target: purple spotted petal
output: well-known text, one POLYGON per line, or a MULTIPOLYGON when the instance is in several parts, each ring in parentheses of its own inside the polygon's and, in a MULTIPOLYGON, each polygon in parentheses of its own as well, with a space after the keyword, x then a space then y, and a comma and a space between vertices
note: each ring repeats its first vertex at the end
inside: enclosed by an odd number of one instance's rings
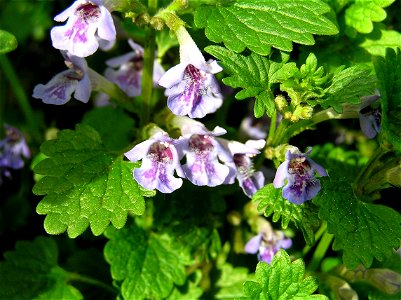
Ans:
POLYGON ((275 253, 274 252, 272 248, 268 247, 267 247, 260 251, 260 252, 258 256, 259 261, 262 261, 266 263, 270 264, 272 260, 275 253))
POLYGON ((289 239, 283 239, 278 242, 278 247, 284 249, 289 249, 292 245, 292 240, 288 238, 289 239))
POLYGON ((377 111, 373 111, 375 112, 364 114, 360 113, 359 116, 360 126, 362 131, 365 135, 367 138, 371 139, 375 137, 380 131, 380 121, 381 117, 379 112, 377 111))
POLYGON ((240 187, 241 187, 246 195, 251 198, 256 192, 264 186, 265 180, 264 176, 262 172, 258 171, 259 172, 256 172, 251 176, 247 178, 243 179, 240 177, 238 177, 240 187))
POLYGON ((284 184, 284 180, 287 178, 288 174, 288 169, 289 161, 287 160, 285 160, 278 168, 273 182, 273 186, 276 188, 282 187, 284 184))
POLYGON ((223 183, 229 172, 229 168, 219 162, 217 158, 218 154, 216 146, 216 142, 212 136, 200 135, 195 134, 190 137, 188 141, 189 145, 186 155, 187 162, 183 167, 184 175, 194 184, 200 186, 206 185, 211 187, 219 185, 223 183))
POLYGON ((134 177, 137 182, 143 187, 151 190, 156 189, 163 193, 170 193, 182 186, 182 179, 173 177, 174 170, 174 166, 170 164, 163 164, 152 161, 148 159, 143 159, 141 167, 138 169, 134 169, 134 177))
POLYGON ((148 140, 137 145, 124 155, 129 159, 134 162, 142 159, 142 163, 140 168, 134 170, 133 174, 136 181, 145 188, 150 189, 156 189, 164 193, 170 193, 182 186, 182 179, 174 177, 174 171, 178 170, 177 172, 182 173, 181 167, 179 161, 179 157, 176 149, 173 140, 164 133, 159 131, 148 140))
POLYGON ((262 234, 258 234, 249 240, 245 246, 245 251, 250 254, 256 254, 259 250, 259 249, 261 242, 262 238, 262 234))
POLYGON ((76 72, 72 70, 67 70, 58 74, 49 81, 46 85, 40 84, 36 85, 33 91, 32 97, 40 99, 47 104, 62 105, 69 101, 71 98, 72 93, 76 90, 77 85, 79 81, 79 78, 77 78, 76 72))
POLYGON ((55 17, 55 20, 62 22, 67 20, 66 24, 62 26, 56 26, 51 31, 51 38, 54 47, 61 50, 66 50, 75 56, 84 57, 88 56, 94 53, 99 46, 98 38, 111 42, 115 40, 116 33, 113 21, 110 12, 103 6, 101 1, 92 1, 80 0, 75 2, 71 7, 55 17))
POLYGON ((301 204, 308 200, 310 200, 316 196, 320 190, 321 186, 319 180, 312 178, 308 180, 303 179, 296 176, 294 180, 290 179, 287 185, 283 188, 282 193, 283 197, 295 204, 301 204))

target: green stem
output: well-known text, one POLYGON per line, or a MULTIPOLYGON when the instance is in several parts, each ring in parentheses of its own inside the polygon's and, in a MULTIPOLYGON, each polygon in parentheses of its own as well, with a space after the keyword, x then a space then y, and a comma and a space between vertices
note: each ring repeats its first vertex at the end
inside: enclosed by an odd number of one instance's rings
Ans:
MULTIPOLYGON (((155 55, 156 45, 156 33, 153 28, 149 27, 148 29, 147 40, 145 44, 144 51, 144 62, 142 80, 142 103, 140 125, 142 127, 149 123, 150 117, 150 110, 152 102, 153 82, 153 71, 155 55)), ((150 14, 153 15, 156 13, 158 6, 158 0, 148 0, 148 9, 150 14)))
POLYGON ((6 55, 0 55, 0 66, 3 70, 5 77, 9 82, 14 92, 15 97, 18 103, 31 131, 33 137, 37 142, 41 142, 41 135, 37 124, 35 120, 33 111, 23 87, 10 61, 6 55))
POLYGON ((369 179, 370 175, 376 166, 382 156, 388 152, 382 148, 378 147, 369 160, 365 167, 361 170, 356 179, 354 183, 354 191, 355 191, 357 195, 362 195, 364 190, 365 182, 368 178, 369 179))
POLYGON ((276 111, 271 118, 269 130, 268 137, 266 141, 266 144, 269 145, 273 139, 274 135, 274 134, 276 131, 277 113, 276 111))
POLYGON ((326 230, 320 241, 312 257, 311 263, 309 267, 310 270, 315 272, 318 268, 320 264, 322 259, 324 258, 327 251, 335 235, 329 234, 326 230))
POLYGON ((327 228, 327 223, 325 222, 323 222, 321 226, 315 234, 315 240, 313 245, 306 245, 303 250, 302 253, 302 254, 304 258, 321 237, 326 230, 327 228))
POLYGON ((80 282, 99 287, 100 288, 113 294, 117 294, 119 293, 117 289, 99 280, 80 274, 76 273, 68 272, 68 280, 71 281, 76 281, 80 282))

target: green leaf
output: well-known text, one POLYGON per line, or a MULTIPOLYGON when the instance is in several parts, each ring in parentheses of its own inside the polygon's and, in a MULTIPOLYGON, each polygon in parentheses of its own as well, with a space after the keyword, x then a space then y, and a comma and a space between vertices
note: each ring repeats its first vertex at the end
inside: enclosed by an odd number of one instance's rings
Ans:
POLYGON ((5 260, 0 263, 0 299, 16 300, 25 299, 84 299, 79 291, 68 283, 68 273, 62 269, 57 265, 58 255, 58 249, 56 244, 52 239, 44 237, 37 237, 33 242, 23 241, 17 241, 15 250, 4 253, 5 260))
POLYGON ((352 27, 361 33, 369 33, 373 31, 373 22, 381 22, 386 18, 387 14, 383 8, 388 6, 392 4, 395 0, 357 0, 349 7, 348 7, 345 13, 345 19, 346 25, 352 27))
POLYGON ((319 217, 327 221, 328 228, 328 232, 335 235, 335 240, 333 246, 334 251, 343 250, 343 260, 345 265, 350 268, 355 268, 358 264, 362 264, 368 268, 372 263, 374 257, 381 261, 392 253, 393 249, 399 247, 399 241, 401 238, 401 215, 389 207, 381 205, 370 204, 362 202, 356 198, 350 185, 350 181, 331 171, 330 178, 321 178, 322 189, 313 201, 320 207, 319 217))
POLYGON ((274 97, 271 88, 271 84, 286 80, 292 76, 298 71, 295 63, 287 63, 289 57, 284 55, 280 57, 274 57, 275 52, 270 59, 254 53, 248 56, 241 55, 234 52, 223 47, 213 46, 209 46, 204 49, 220 60, 224 69, 230 76, 223 79, 223 83, 234 88, 242 88, 242 90, 236 94, 236 98, 240 100, 247 98, 256 97, 255 112, 255 117, 261 117, 266 111, 269 116, 273 115, 275 111, 274 97))
POLYGON ((379 88, 381 95, 381 110, 382 114, 381 125, 381 130, 380 134, 383 147, 394 147, 396 150, 401 151, 401 133, 400 129, 401 125, 401 79, 399 75, 401 72, 401 54, 400 49, 394 50, 389 47, 386 51, 386 57, 375 57, 374 62, 375 71, 379 81, 379 88))
POLYGON ((200 28, 205 28, 206 37, 212 41, 218 43, 223 42, 226 47, 231 50, 237 52, 243 52, 247 46, 252 51, 261 55, 266 55, 270 53, 272 47, 285 51, 292 51, 292 42, 308 45, 314 45, 314 40, 312 34, 327 35, 331 35, 339 33, 336 26, 323 15, 330 11, 329 6, 322 1, 318 0, 300 0, 296 1, 290 0, 238 0, 228 6, 220 6, 212 7, 206 6, 197 8, 195 12, 195 25, 200 28))
POLYGON ((184 285, 177 287, 177 286, 173 289, 172 293, 168 296, 167 300, 175 300, 192 299, 190 300, 200 299, 203 293, 203 289, 199 287, 200 282, 202 278, 202 274, 200 270, 197 270, 188 277, 184 285))
POLYGON ((108 106, 109 107, 104 107, 96 108, 88 112, 83 118, 82 123, 90 126, 96 130, 100 135, 103 142, 107 149, 114 150, 120 150, 126 147, 132 139, 132 128, 134 128, 134 120, 121 109, 108 106))
POLYGON ((124 299, 165 299, 171 292, 175 284, 179 285, 183 285, 186 278, 184 266, 189 261, 179 246, 167 235, 162 235, 145 231, 135 225, 131 225, 130 227, 119 230, 110 227, 105 234, 109 239, 105 247, 104 253, 106 260, 111 266, 111 272, 113 279, 121 284, 121 293, 124 299))
POLYGON ((258 211, 263 213, 267 218, 273 214, 272 221, 277 223, 281 218, 281 227, 285 230, 288 226, 290 221, 294 223, 296 227, 300 228, 302 230, 305 240, 308 245, 312 245, 314 242, 314 229, 318 227, 320 223, 320 221, 317 215, 317 208, 312 203, 308 202, 301 205, 297 205, 290 202, 286 199, 282 197, 282 189, 278 189, 274 188, 273 184, 268 184, 256 192, 251 201, 258 203, 258 211))
POLYGON ((373 94, 375 88, 377 84, 377 81, 370 68, 365 65, 359 64, 345 69, 341 69, 335 73, 330 85, 330 86, 325 89, 326 97, 323 101, 319 101, 320 105, 324 108, 331 106, 340 114, 342 111, 342 103, 358 104, 360 101, 360 97, 366 95, 373 94))
POLYGON ((0 29, 0 55, 3 54, 10 52, 17 48, 18 44, 17 40, 15 37, 15 36, 8 32, 0 29))
POLYGON ((370 34, 364 37, 361 42, 358 46, 364 49, 372 55, 382 56, 385 57, 386 47, 396 49, 397 47, 401 49, 401 33, 397 31, 393 30, 386 30, 384 26, 375 30, 370 34))
POLYGON ((301 258, 291 262, 290 258, 284 250, 281 250, 276 253, 271 264, 271 265, 263 262, 259 262, 256 268, 256 281, 246 281, 244 284, 244 292, 248 299, 284 300, 287 299, 327 299, 327 297, 323 295, 311 295, 318 287, 318 283, 316 279, 310 276, 305 276, 305 268, 304 263, 301 258))
POLYGON ((240 298, 244 296, 243 288, 243 284, 246 280, 250 279, 250 275, 248 273, 248 269, 243 267, 234 267, 228 263, 224 263, 219 269, 220 275, 218 279, 215 283, 215 285, 218 290, 214 295, 214 299, 236 299, 240 298))
POLYGON ((90 127, 83 125, 77 125, 76 130, 66 130, 60 131, 57 139, 48 141, 42 144, 41 150, 48 158, 44 159, 33 168, 35 172, 45 176, 33 186, 33 192, 38 195, 46 195, 37 206, 37 213, 47 215, 44 224, 45 230, 51 234, 59 234, 67 230, 69 237, 79 236, 89 225, 94 235, 101 235, 111 222, 116 228, 122 228, 125 224, 129 213, 137 215, 143 214, 145 207, 143 193, 132 176, 132 169, 138 165, 123 161, 121 157, 116 157, 106 151, 97 132, 90 127))

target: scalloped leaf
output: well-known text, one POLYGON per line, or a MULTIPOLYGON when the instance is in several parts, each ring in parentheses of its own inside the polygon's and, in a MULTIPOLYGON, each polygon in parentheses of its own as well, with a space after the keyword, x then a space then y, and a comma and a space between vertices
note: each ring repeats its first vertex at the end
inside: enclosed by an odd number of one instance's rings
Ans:
POLYGON ((221 64, 226 72, 231 75, 223 79, 223 83, 234 88, 242 88, 242 90, 236 94, 236 99, 241 100, 247 98, 255 97, 256 101, 254 111, 256 117, 262 117, 266 111, 267 115, 271 117, 275 112, 274 96, 271 90, 271 84, 283 81, 294 75, 298 71, 295 62, 287 63, 289 57, 283 54, 281 57, 273 57, 270 59, 254 53, 248 56, 241 55, 234 52, 223 47, 215 46, 210 46, 205 48, 207 52, 219 59, 221 64))
POLYGON ((290 202, 286 199, 282 197, 282 190, 274 188, 272 182, 256 192, 252 199, 253 202, 258 202, 258 211, 263 213, 267 218, 273 214, 272 221, 277 223, 281 218, 281 227, 284 229, 288 228, 289 222, 293 222, 296 227, 300 228, 303 233, 305 240, 308 245, 312 245, 314 242, 314 229, 318 227, 320 223, 320 221, 317 215, 317 207, 311 203, 307 202, 301 205, 297 205, 290 202))
POLYGON ((231 50, 236 52, 240 52, 244 51, 246 47, 257 54, 266 55, 270 53, 272 47, 285 51, 292 51, 292 42, 307 45, 314 45, 313 34, 324 35, 333 35, 338 33, 336 26, 328 19, 323 15, 330 11, 330 7, 322 1, 318 0, 300 0, 296 1, 290 0, 237 0, 230 5, 213 7, 205 6, 197 8, 195 12, 195 25, 200 28, 205 28, 206 37, 210 40, 217 43, 223 42, 226 47, 231 50))
POLYGON ((34 167, 34 172, 44 176, 33 186, 33 192, 38 195, 46 195, 37 206, 37 213, 47 215, 44 224, 45 230, 51 234, 60 234, 67 230, 69 236, 73 238, 81 234, 90 226, 94 235, 101 235, 111 222, 116 228, 122 228, 125 224, 129 213, 137 215, 143 214, 145 207, 143 195, 146 194, 133 179, 132 170, 136 164, 124 161, 105 150, 99 135, 93 128, 83 125, 77 125, 76 130, 64 130, 60 132, 57 139, 48 141, 42 144, 41 150, 47 157, 34 167))
POLYGON ((15 250, 6 252, 4 255, 5 260, 0 263, 0 299, 16 300, 25 299, 83 299, 82 295, 78 290, 68 283, 68 273, 59 267, 57 263, 58 257, 58 249, 55 241, 47 237, 38 237, 33 241, 19 241, 16 243, 15 250))
POLYGON ((354 194, 349 180, 341 177, 334 172, 331 172, 330 178, 321 178, 322 190, 313 200, 320 208, 319 216, 323 219, 327 221, 328 228, 328 232, 335 235, 335 240, 333 246, 334 251, 343 250, 343 262, 350 268, 355 268, 358 264, 362 264, 368 268, 372 263, 374 257, 380 261, 392 254, 393 250, 399 247, 399 242, 401 238, 401 215, 389 207, 385 206, 365 203, 359 200, 354 194))
POLYGON ((107 230, 105 234, 109 239, 105 247, 104 252, 106 260, 111 266, 111 273, 114 280, 121 284, 121 294, 124 299, 164 299, 170 294, 175 285, 184 285, 186 277, 184 266, 190 262, 189 261, 182 248, 167 235, 163 235, 147 232, 134 224, 121 230, 117 230, 111 227, 107 230))
POLYGON ((387 16, 386 11, 382 9, 392 4, 396 0, 357 0, 346 9, 345 16, 345 21, 347 25, 355 29, 361 33, 369 33, 373 31, 373 22, 380 22, 384 20, 387 16))
POLYGON ((263 262, 259 262, 256 268, 256 281, 246 281, 244 284, 245 299, 251 299, 255 300, 260 299, 275 299, 279 300, 292 299, 323 299, 329 299, 323 295, 311 295, 318 287, 318 282, 313 276, 305 276, 305 265, 301 258, 291 262, 289 255, 282 249, 276 253, 271 264, 271 265, 263 262))

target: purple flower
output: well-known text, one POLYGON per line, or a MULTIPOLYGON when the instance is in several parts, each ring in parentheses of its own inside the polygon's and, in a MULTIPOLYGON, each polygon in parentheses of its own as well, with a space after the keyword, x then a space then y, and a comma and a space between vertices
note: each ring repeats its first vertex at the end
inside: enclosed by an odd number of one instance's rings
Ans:
POLYGON ((56 75, 45 85, 39 84, 35 86, 32 97, 40 99, 46 104, 63 105, 71 99, 72 92, 74 96, 77 100, 87 103, 90 97, 92 88, 88 73, 88 67, 85 59, 80 57, 74 56, 62 51, 62 53, 65 59, 65 63, 70 68, 56 75))
POLYGON ((88 56, 94 53, 99 46, 99 40, 108 47, 110 43, 114 42, 116 38, 116 32, 111 14, 103 4, 101 0, 77 0, 68 8, 54 18, 55 21, 62 22, 68 20, 66 24, 62 26, 56 26, 51 31, 51 36, 53 47, 62 50, 66 50, 75 56, 84 57, 88 56))
POLYGON ((219 86, 213 75, 223 70, 216 61, 206 62, 200 51, 184 27, 180 27, 176 32, 177 38, 180 44, 180 63, 170 69, 163 75, 159 81, 160 85, 166 88, 166 96, 168 96, 167 105, 174 114, 182 116, 187 115, 191 118, 203 118, 206 114, 215 112, 221 106, 223 101, 219 86))
MULTIPOLYGON (((18 129, 4 124, 6 132, 6 137, 2 140, 0 140, 0 174, 10 178, 11 175, 8 169, 20 169, 24 166, 24 162, 22 157, 29 158, 30 156, 30 152, 24 137, 18 129)), ((0 185, 1 183, 1 175, 0 177, 0 185)))
MULTIPOLYGON (((124 55, 110 59, 105 63, 111 68, 106 68, 105 77, 119 86, 128 96, 133 97, 141 95, 141 86, 143 62, 144 49, 139 45, 128 39, 129 44, 134 51, 128 53, 124 55), (116 70, 112 68, 119 68, 116 70)), ((164 69, 155 59, 153 73, 153 82, 156 84, 164 73, 164 69)))
POLYGON ((270 225, 264 228, 259 234, 253 237, 249 240, 245 246, 245 251, 250 254, 254 254, 258 253, 258 260, 270 264, 275 254, 281 249, 287 249, 291 247, 292 243, 291 239, 285 237, 283 231, 273 230, 270 225))
POLYGON ((321 176, 328 176, 328 175, 324 168, 316 163, 308 157, 313 148, 309 148, 306 153, 302 153, 297 149, 292 152, 289 149, 286 154, 286 159, 278 168, 273 182, 274 188, 281 188, 284 184, 284 180, 287 179, 287 184, 282 191, 282 196, 294 204, 301 204, 308 200, 310 200, 315 197, 321 188, 319 180, 314 177, 316 172, 321 176))
POLYGON ((361 103, 360 107, 359 116, 360 126, 363 133, 370 139, 375 137, 380 131, 381 114, 379 108, 373 108, 370 106, 380 99, 380 94, 378 90, 376 90, 375 94, 367 96, 361 98, 361 103))
MULTIPOLYGON (((259 149, 263 148, 265 144, 265 140, 249 140, 244 144, 234 141, 229 141, 221 140, 223 144, 226 144, 226 146, 229 150, 232 156, 232 162, 227 162, 228 165, 234 165, 235 170, 236 170, 235 174, 240 186, 246 195, 251 198, 255 192, 264 186, 265 179, 263 173, 259 171, 254 171, 253 164, 251 158, 252 157, 260 153, 259 149)), ((226 184, 231 182, 231 178, 227 178, 226 184)))
POLYGON ((208 186, 213 187, 224 183, 230 171, 226 165, 220 163, 218 159, 220 157, 222 161, 228 160, 229 154, 218 142, 214 137, 227 133, 224 129, 218 126, 211 132, 202 126, 191 125, 193 126, 184 126, 182 130, 184 137, 180 140, 184 141, 182 151, 183 149, 183 154, 186 154, 186 164, 182 166, 186 178, 196 185, 201 186, 208 186))
POLYGON ((142 159, 141 167, 134 169, 133 174, 136 181, 143 187, 150 190, 156 189, 163 193, 170 193, 182 186, 182 179, 173 176, 175 170, 180 174, 182 174, 178 153, 176 147, 178 144, 169 137, 163 132, 158 132, 151 136, 150 139, 143 142, 137 145, 124 155, 130 160, 134 162, 142 159))

